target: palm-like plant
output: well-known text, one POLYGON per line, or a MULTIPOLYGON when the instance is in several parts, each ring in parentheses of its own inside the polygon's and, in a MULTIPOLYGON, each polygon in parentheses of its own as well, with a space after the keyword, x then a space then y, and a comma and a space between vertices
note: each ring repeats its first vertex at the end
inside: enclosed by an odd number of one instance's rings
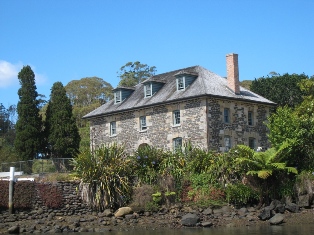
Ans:
POLYGON ((240 165, 244 171, 248 175, 252 175, 254 179, 257 175, 257 181, 259 181, 260 191, 260 204, 266 199, 267 201, 269 197, 269 190, 271 185, 274 185, 279 182, 275 182, 277 174, 281 172, 297 174, 297 169, 286 165, 284 156, 286 152, 289 147, 289 143, 285 143, 277 150, 271 148, 264 152, 256 152, 248 147, 249 146, 239 145, 232 150, 232 154, 235 158, 235 163, 240 165))

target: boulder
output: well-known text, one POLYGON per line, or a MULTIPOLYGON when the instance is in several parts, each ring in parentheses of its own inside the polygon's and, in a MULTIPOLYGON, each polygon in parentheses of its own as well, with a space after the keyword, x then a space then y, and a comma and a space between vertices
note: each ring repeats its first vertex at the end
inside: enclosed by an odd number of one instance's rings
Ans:
POLYGON ((16 225, 17 226, 13 226, 8 229, 8 233, 11 234, 19 234, 20 231, 20 227, 16 225))
POLYGON ((272 225, 276 225, 281 224, 284 220, 284 215, 280 213, 278 213, 274 215, 269 221, 270 224, 272 225))
POLYGON ((264 221, 270 219, 271 217, 271 209, 272 211, 271 207, 267 207, 269 206, 266 207, 262 209, 260 214, 258 216, 260 219, 264 221))
POLYGON ((125 215, 133 213, 132 209, 129 207, 122 207, 118 209, 118 211, 113 215, 116 217, 124 217, 125 215))
POLYGON ((195 214, 189 213, 185 215, 184 215, 181 220, 181 224, 185 226, 191 226, 189 227, 197 226, 195 225, 199 222, 200 218, 195 214))
POLYGON ((307 195, 300 195, 298 198, 298 206, 301 207, 309 207, 310 203, 309 204, 310 199, 309 194, 305 194, 307 195))
POLYGON ((299 206, 294 203, 287 203, 285 207, 285 209, 293 213, 299 212, 299 206))
POLYGON ((210 227, 214 224, 211 222, 202 222, 201 225, 203 227, 210 227))
POLYGON ((214 211, 210 208, 208 208, 206 209, 202 212, 204 215, 211 215, 213 212, 214 211))

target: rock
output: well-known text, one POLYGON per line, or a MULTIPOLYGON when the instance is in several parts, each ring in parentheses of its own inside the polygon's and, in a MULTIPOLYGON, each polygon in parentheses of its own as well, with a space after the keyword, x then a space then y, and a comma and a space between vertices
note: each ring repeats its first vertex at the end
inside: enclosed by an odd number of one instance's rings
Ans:
POLYGON ((107 217, 111 217, 113 215, 110 209, 105 209, 103 213, 102 212, 103 216, 107 217))
POLYGON ((43 209, 41 208, 40 207, 37 211, 37 214, 40 215, 44 213, 43 209))
POLYGON ((308 194, 306 195, 300 195, 298 198, 298 206, 301 207, 309 207, 310 203, 309 204, 310 199, 309 201, 309 196, 308 194))
POLYGON ((279 204, 278 203, 275 209, 276 213, 282 213, 282 215, 285 211, 285 205, 282 203, 279 204))
POLYGON ((294 203, 287 203, 285 207, 285 209, 293 213, 299 212, 299 206, 294 203))
POLYGON ((260 214, 261 215, 258 215, 259 218, 264 221, 270 219, 271 217, 271 207, 267 207, 263 208, 260 214))
POLYGON ((20 227, 16 225, 17 226, 13 226, 8 229, 8 233, 11 234, 19 234, 20 231, 20 227))
POLYGON ((129 207, 122 207, 118 209, 118 211, 113 215, 116 217, 124 217, 125 215, 133 213, 132 209, 129 207))
POLYGON ((211 222, 202 222, 201 225, 203 227, 209 227, 213 225, 213 223, 211 222))
POLYGON ((282 223, 284 219, 284 215, 280 213, 278 213, 274 215, 269 221, 270 224, 273 225, 277 225, 282 223))
POLYGON ((204 215, 211 215, 213 212, 214 211, 210 208, 208 208, 206 209, 202 212, 204 215))
POLYGON ((185 215, 184 215, 181 220, 181 224, 185 226, 195 226, 198 222, 200 218, 195 214, 189 213, 185 215))
POLYGON ((244 216, 246 214, 247 214, 248 211, 247 208, 243 207, 239 209, 238 212, 239 215, 244 216))
POLYGON ((223 206, 221 209, 224 214, 229 214, 234 210, 229 206, 223 206))
POLYGON ((223 210, 221 209, 214 209, 213 212, 213 214, 221 214, 219 215, 223 214, 223 210))

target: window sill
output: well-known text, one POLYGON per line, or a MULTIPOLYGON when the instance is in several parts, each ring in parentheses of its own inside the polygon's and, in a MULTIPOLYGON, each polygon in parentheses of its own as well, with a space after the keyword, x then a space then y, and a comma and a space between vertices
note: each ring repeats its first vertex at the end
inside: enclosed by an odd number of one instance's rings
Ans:
POLYGON ((111 137, 109 138, 115 137, 118 135, 116 134, 108 136, 111 137))
POLYGON ((143 130, 138 131, 141 133, 143 133, 147 132, 147 129, 143 130))
POLYGON ((182 125, 180 124, 175 124, 177 125, 172 125, 173 128, 180 127, 182 125))

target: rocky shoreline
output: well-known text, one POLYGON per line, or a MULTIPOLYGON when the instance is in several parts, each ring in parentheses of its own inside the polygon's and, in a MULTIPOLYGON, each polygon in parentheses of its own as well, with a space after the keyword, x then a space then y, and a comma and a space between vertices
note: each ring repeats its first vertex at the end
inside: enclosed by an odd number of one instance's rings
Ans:
POLYGON ((102 213, 90 212, 83 214, 80 213, 71 215, 56 213, 54 211, 46 212, 40 209, 29 212, 21 212, 16 214, 10 215, 6 212, 0 213, 0 234, 13 233, 51 233, 74 232, 101 232, 117 230, 144 229, 159 229, 163 228, 176 229, 184 227, 228 227, 251 226, 276 225, 281 224, 309 224, 314 222, 314 210, 311 208, 300 208, 295 204, 283 205, 277 201, 273 201, 270 205, 260 209, 253 207, 244 207, 236 209, 231 206, 224 206, 218 209, 214 209, 210 208, 204 209, 188 206, 176 205, 169 208, 162 208, 157 212, 133 212, 131 208, 127 207, 121 208, 114 213, 110 210, 106 210, 102 213))

